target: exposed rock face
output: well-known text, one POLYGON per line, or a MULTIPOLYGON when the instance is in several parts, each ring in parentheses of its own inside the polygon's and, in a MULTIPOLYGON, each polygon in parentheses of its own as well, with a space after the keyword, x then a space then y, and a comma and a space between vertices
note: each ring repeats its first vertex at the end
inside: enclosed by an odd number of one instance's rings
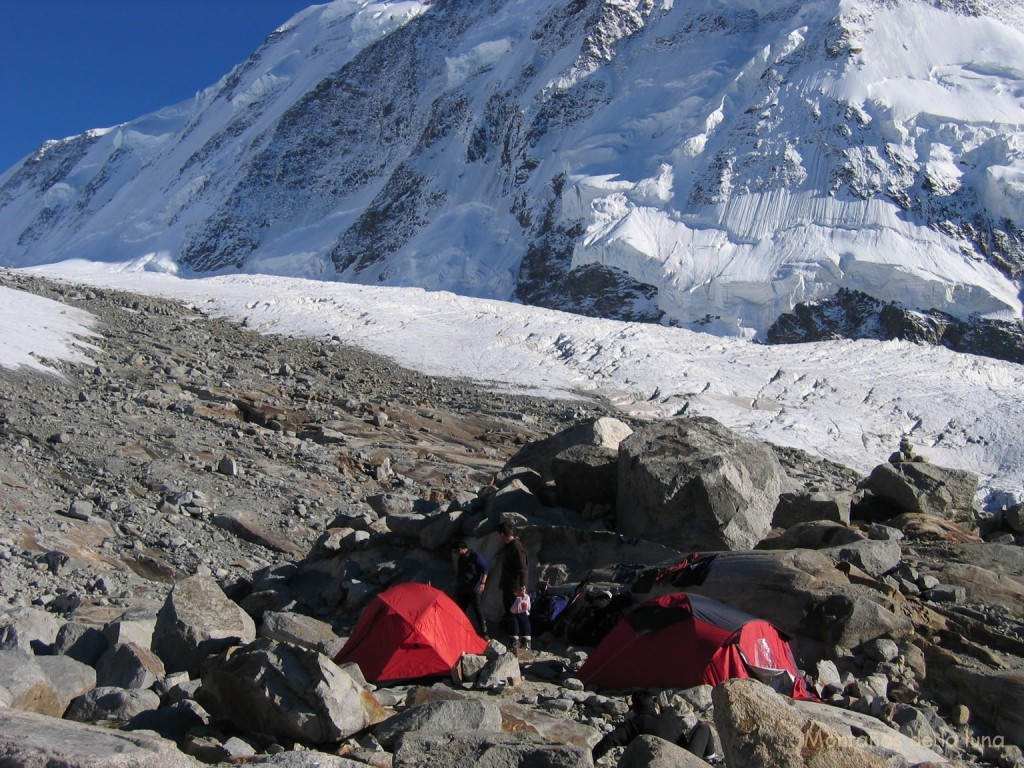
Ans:
POLYGON ((642 428, 620 445, 619 490, 616 517, 616 529, 624 534, 662 541, 683 550, 749 549, 768 533, 785 475, 775 455, 762 444, 743 439, 712 419, 698 418, 658 423, 642 428))
POLYGON ((766 332, 767 341, 776 345, 818 341, 838 338, 899 339, 941 346, 954 350, 1020 363, 1024 362, 1024 332, 1020 322, 993 321, 982 318, 959 319, 941 311, 923 309, 911 310, 892 303, 883 303, 862 292, 843 288, 829 299, 813 303, 799 303, 788 313, 780 315, 766 332))

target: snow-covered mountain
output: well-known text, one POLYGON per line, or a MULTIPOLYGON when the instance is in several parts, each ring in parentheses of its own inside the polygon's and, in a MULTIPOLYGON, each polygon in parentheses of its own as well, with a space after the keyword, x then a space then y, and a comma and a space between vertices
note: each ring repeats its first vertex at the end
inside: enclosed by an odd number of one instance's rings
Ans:
POLYGON ((113 128, 49 143, 0 177, 0 265, 27 266, 78 258, 197 273, 264 273, 443 290, 622 319, 650 320, 730 335, 765 338, 777 319, 802 304, 849 294, 914 310, 936 310, 957 320, 1021 323, 1024 264, 1024 11, 1017 0, 458 0, 379 2, 338 0, 295 15, 246 61, 194 99, 113 128))

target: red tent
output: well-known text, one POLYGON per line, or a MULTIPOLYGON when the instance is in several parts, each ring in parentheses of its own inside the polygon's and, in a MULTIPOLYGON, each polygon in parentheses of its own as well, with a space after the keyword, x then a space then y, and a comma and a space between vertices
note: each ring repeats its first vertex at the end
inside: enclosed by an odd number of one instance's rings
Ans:
POLYGON ((333 660, 338 664, 354 662, 359 666, 366 679, 374 682, 408 680, 448 675, 463 653, 482 654, 488 643, 477 634, 463 611, 443 592, 425 584, 408 583, 395 586, 375 596, 364 610, 350 638, 333 660))
POLYGON ((688 688, 703 684, 715 685, 727 679, 752 677, 764 681, 780 692, 795 698, 812 698, 799 674, 789 642, 773 625, 706 597, 680 592, 661 596, 645 602, 621 620, 596 648, 579 671, 579 677, 588 687, 618 690, 642 688, 688 688))

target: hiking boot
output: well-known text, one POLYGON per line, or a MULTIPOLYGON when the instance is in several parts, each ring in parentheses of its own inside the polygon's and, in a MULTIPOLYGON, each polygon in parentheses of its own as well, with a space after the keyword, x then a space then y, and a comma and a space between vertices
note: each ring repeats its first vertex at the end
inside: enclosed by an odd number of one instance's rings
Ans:
POLYGON ((511 639, 511 650, 514 654, 519 650, 520 646, 520 638, 517 636, 513 636, 511 639))
POLYGON ((522 649, 526 651, 531 651, 531 636, 524 636, 523 639, 522 649))

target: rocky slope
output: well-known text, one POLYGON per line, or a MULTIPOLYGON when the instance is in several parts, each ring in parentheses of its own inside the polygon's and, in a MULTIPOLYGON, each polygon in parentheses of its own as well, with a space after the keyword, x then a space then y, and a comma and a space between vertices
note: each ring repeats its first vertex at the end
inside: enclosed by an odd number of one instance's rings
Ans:
MULTIPOLYGON (((589 749, 627 708, 620 692, 585 690, 574 674, 592 647, 563 632, 538 636, 534 653, 513 656, 496 640, 484 657, 463 659, 456 680, 429 686, 374 686, 329 663, 371 595, 403 580, 449 584, 448 540, 461 535, 493 557, 495 522, 506 516, 520 522, 536 577, 570 592, 584 579, 642 598, 674 587, 612 574, 656 572, 697 548, 721 551, 708 579, 693 590, 772 621, 791 636, 810 685, 831 705, 793 711, 763 685, 661 691, 662 700, 688 721, 711 720, 728 765, 1022 765, 1021 676, 1024 665, 1024 510, 1015 507, 978 527, 971 474, 921 463, 906 444, 867 478, 794 450, 773 449, 735 437, 707 418, 648 424, 611 422, 599 403, 557 402, 490 393, 464 383, 422 377, 371 355, 334 344, 260 335, 171 302, 5 274, 3 283, 84 308, 98 317, 89 365, 58 364, 62 375, 0 371, 0 699, 0 753, 13 765, 36 765, 45 754, 67 765, 97 765, 130 751, 132 764, 189 765, 245 760, 280 765, 420 765, 443 754, 455 765, 478 763, 499 752, 522 764, 591 766, 589 749), (803 762, 793 763, 785 744, 804 737, 803 762), (80 722, 126 724, 129 731, 90 730, 80 722), (272 716, 260 708, 280 698, 295 702, 272 716)), ((655 755, 685 765, 693 757, 649 738, 602 758, 601 765, 651 765, 655 755)))

